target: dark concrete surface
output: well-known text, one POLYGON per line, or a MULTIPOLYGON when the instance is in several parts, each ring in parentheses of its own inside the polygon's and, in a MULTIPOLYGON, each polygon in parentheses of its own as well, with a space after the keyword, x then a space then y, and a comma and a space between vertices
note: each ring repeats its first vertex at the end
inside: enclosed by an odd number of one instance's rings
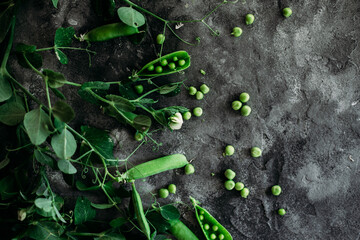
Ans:
MULTIPOLYGON (((202 101, 197 101, 184 90, 180 95, 166 100, 160 105, 182 105, 190 108, 201 106, 204 110, 204 116, 185 122, 181 130, 172 132, 166 130, 155 133, 153 137, 164 145, 154 153, 151 143, 144 146, 129 160, 133 165, 171 153, 182 153, 192 160, 197 173, 186 177, 180 170, 157 175, 137 184, 146 205, 152 202, 150 192, 156 192, 160 188, 174 182, 178 187, 178 194, 159 202, 163 204, 181 200, 189 205, 189 195, 200 201, 231 233, 235 239, 360 239, 359 177, 360 145, 360 84, 359 69, 360 59, 359 38, 360 2, 356 0, 331 0, 273 1, 249 0, 223 6, 206 19, 206 23, 221 33, 217 38, 201 23, 187 23, 176 32, 188 41, 195 42, 196 37, 201 37, 201 45, 193 47, 183 44, 168 31, 163 53, 184 49, 191 55, 192 65, 183 75, 171 76, 172 81, 186 80, 185 84, 197 86, 206 83, 211 89, 202 101), (251 193, 247 199, 241 198, 238 192, 225 190, 223 173, 229 167, 238 173, 236 179, 245 183, 251 193), (251 115, 245 118, 231 109, 231 104, 243 90, 250 94, 251 115), (263 151, 263 156, 256 159, 250 157, 249 148, 259 146, 263 151), (236 150, 234 156, 222 157, 222 151, 227 144, 233 145, 236 150), (270 189, 273 184, 282 185, 283 193, 277 197, 271 196, 270 189), (235 25, 243 28, 243 35, 236 39, 229 34, 235 25), (249 27, 245 25, 244 18, 247 13, 255 14, 255 23, 249 27), (281 14, 281 9, 288 6, 293 10, 293 15, 286 19, 281 14), (281 217, 275 212, 279 208, 286 208, 287 214, 281 217), (202 68, 208 73, 204 76, 198 72, 202 68)), ((88 81, 117 81, 128 77, 133 69, 137 69, 156 57, 159 48, 153 39, 164 28, 162 23, 147 15, 149 30, 143 43, 137 46, 124 39, 117 39, 102 43, 95 43, 90 48, 98 53, 92 59, 92 67, 88 68, 88 56, 82 52, 66 51, 70 60, 69 65, 61 65, 52 53, 44 53, 44 67, 61 72, 71 81, 81 83, 88 81)), ((50 1, 31 0, 22 5, 18 19, 15 41, 45 47, 52 46, 55 30, 59 27, 73 26, 78 35, 104 23, 90 8, 90 1, 77 1, 60 0, 58 9, 53 8, 50 1)), ((76 127, 86 124, 111 131, 116 145, 116 157, 125 158, 137 145, 133 138, 134 131, 119 124, 114 120, 102 114, 98 108, 81 100, 74 87, 62 87, 78 116, 71 124, 76 127)), ((167 19, 199 19, 216 6, 219 1, 193 0, 136 1, 142 6, 167 19)), ((14 57, 10 63, 15 76, 40 98, 45 99, 40 79, 30 71, 19 67, 14 57)), ((53 181, 59 191, 71 198, 77 196, 63 181, 61 175, 53 174, 53 181)), ((184 208, 183 220, 202 238, 200 230, 192 212, 184 208)), ((86 46, 76 42, 75 46, 86 46)))

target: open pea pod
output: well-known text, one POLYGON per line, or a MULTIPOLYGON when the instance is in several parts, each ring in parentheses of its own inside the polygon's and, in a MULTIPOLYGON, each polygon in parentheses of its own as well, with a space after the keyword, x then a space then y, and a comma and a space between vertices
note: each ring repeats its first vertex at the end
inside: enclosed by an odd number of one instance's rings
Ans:
POLYGON ((231 235, 226 229, 226 228, 221 225, 207 210, 203 208, 198 205, 198 201, 191 197, 190 198, 192 203, 195 209, 196 217, 203 232, 207 240, 217 239, 222 240, 231 240, 233 239, 231 235))
POLYGON ((148 63, 139 71, 135 74, 138 77, 153 77, 166 75, 175 73, 187 69, 190 65, 190 58, 189 54, 185 51, 177 51, 160 57, 148 63), (166 60, 165 62, 164 64, 164 60, 166 60))

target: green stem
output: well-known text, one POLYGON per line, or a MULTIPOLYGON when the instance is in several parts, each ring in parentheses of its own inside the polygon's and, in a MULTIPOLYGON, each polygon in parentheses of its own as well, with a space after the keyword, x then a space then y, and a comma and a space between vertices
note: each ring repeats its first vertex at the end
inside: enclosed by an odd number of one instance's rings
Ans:
POLYGON ((14 37, 14 33, 16 17, 14 16, 12 17, 11 26, 11 30, 10 36, 7 47, 5 51, 4 56, 2 61, 1 66, 2 69, 6 69, 7 62, 12 48, 13 39, 14 37))
POLYGON ((80 84, 68 81, 67 81, 63 83, 65 83, 65 84, 74 86, 79 87, 83 86, 80 84))
POLYGON ((227 0, 224 0, 223 2, 219 4, 211 11, 203 17, 200 21, 202 21, 206 19, 208 17, 214 12, 221 6, 227 3, 227 0))
POLYGON ((212 29, 206 22, 202 20, 201 22, 216 36, 219 36, 220 34, 212 29))
POLYGON ((27 58, 25 53, 23 53, 23 56, 25 60, 29 67, 44 79, 47 77, 41 72, 34 67, 27 58))
POLYGON ((32 145, 34 144, 30 143, 28 144, 27 144, 23 146, 13 149, 9 149, 7 148, 5 149, 9 152, 17 151, 32 145))
POLYGON ((53 46, 53 47, 44 48, 38 49, 36 49, 36 52, 46 51, 50 50, 59 49, 63 49, 76 50, 85 51, 89 53, 96 54, 96 52, 86 49, 81 48, 69 47, 58 47, 53 46))
MULTIPOLYGON (((166 41, 166 37, 165 40, 162 42, 160 50, 159 56, 161 59, 163 48, 164 42, 166 41)), ((163 35, 165 36, 166 28, 167 23, 164 23, 163 31, 163 35)))
POLYGON ((191 46, 195 46, 196 44, 191 43, 187 41, 186 41, 176 34, 174 30, 171 28, 169 24, 166 24, 169 29, 175 36, 176 37, 181 41, 186 44, 191 46))
POLYGON ((49 111, 49 114, 50 122, 52 122, 51 116, 52 114, 52 109, 50 95, 49 90, 48 81, 47 77, 44 78, 45 82, 45 86, 47 99, 49 111))

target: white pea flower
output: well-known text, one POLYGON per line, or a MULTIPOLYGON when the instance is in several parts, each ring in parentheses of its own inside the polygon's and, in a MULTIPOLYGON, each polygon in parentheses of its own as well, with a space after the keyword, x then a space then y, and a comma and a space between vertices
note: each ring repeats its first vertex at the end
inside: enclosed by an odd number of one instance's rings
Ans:
POLYGON ((178 112, 179 113, 177 113, 169 118, 170 120, 170 121, 169 125, 172 130, 177 130, 181 129, 183 122, 182 114, 178 112))

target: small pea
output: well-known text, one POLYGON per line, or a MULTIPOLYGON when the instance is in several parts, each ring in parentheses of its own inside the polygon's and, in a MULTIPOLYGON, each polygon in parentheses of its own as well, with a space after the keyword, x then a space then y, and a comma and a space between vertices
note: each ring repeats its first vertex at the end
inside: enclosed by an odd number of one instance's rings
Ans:
POLYGON ((185 174, 188 175, 193 174, 195 171, 195 169, 193 165, 191 164, 187 164, 185 167, 185 174))
POLYGON ((223 156, 230 156, 234 154, 235 150, 233 146, 231 145, 227 145, 225 148, 225 150, 223 154, 223 156))
POLYGON ((232 106, 233 110, 237 110, 236 111, 240 109, 242 107, 242 103, 239 101, 237 100, 232 102, 232 106))
POLYGON ((176 192, 176 185, 174 184, 170 184, 168 187, 169 194, 170 193, 175 194, 176 192))
POLYGON ((162 59, 160 63, 161 66, 166 66, 168 63, 169 62, 165 59, 162 59))
POLYGON ((229 169, 227 169, 224 174, 227 179, 231 180, 235 178, 236 174, 233 170, 229 169))
POLYGON ((244 185, 242 182, 236 182, 235 184, 235 188, 237 191, 241 191, 245 186, 244 185))
POLYGON ((240 94, 239 99, 242 103, 245 103, 249 101, 250 97, 250 95, 248 93, 244 92, 240 94))
POLYGON ((213 232, 214 231, 218 231, 219 227, 215 225, 213 226, 212 227, 213 232))
POLYGON ((158 44, 163 44, 165 40, 165 38, 164 34, 158 34, 156 38, 157 45, 158 44))
POLYGON ((247 105, 246 105, 244 106, 240 109, 240 112, 243 117, 244 116, 249 116, 251 112, 251 108, 247 105))
POLYGON ((138 85, 134 86, 135 90, 138 94, 141 94, 143 91, 144 90, 143 85, 138 85))
POLYGON ((159 190, 159 197, 162 198, 167 198, 169 194, 169 193, 168 189, 162 188, 159 190))
POLYGON ((193 109, 193 115, 197 117, 200 117, 203 113, 203 112, 202 108, 198 107, 197 107, 193 109))
POLYGON ((200 91, 197 91, 196 94, 196 99, 198 100, 202 100, 204 98, 204 94, 200 91))
POLYGON ((245 18, 245 21, 246 25, 250 25, 254 22, 255 18, 253 14, 247 14, 245 18))
POLYGON ((200 73, 203 75, 206 75, 206 72, 202 69, 200 69, 200 73))
POLYGON ((251 156, 256 158, 261 156, 262 155, 262 151, 261 149, 257 147, 253 147, 252 149, 251 147, 251 156))
POLYGON ((134 136, 135 140, 138 141, 142 141, 144 137, 143 134, 139 133, 141 132, 136 132, 134 136))
POLYGON ((288 7, 287 7, 283 9, 282 12, 283 16, 285 16, 287 18, 291 16, 292 14, 292 10, 288 7))
POLYGON ((174 62, 178 61, 178 57, 174 56, 173 59, 174 62))
MULTIPOLYGON (((209 230, 210 228, 209 224, 204 224, 204 228, 205 230, 209 230)), ((200 214, 200 216, 201 216, 201 215, 200 214)))
POLYGON ((204 216, 203 215, 199 215, 199 218, 202 222, 204 220, 204 216))
POLYGON ((233 29, 233 30, 231 34, 235 37, 240 37, 242 34, 242 29, 240 27, 236 27, 234 28, 233 29))
POLYGON ((202 209, 199 213, 203 215, 204 213, 205 215, 205 213, 202 209))
POLYGON ((248 196, 250 191, 249 190, 249 189, 245 187, 245 188, 242 189, 240 193, 241 197, 246 198, 248 197, 246 196, 248 196))
POLYGON ((273 186, 272 186, 271 190, 273 195, 275 196, 279 196, 282 191, 281 187, 279 185, 275 185, 273 186))
POLYGON ((152 65, 148 66, 147 70, 149 71, 153 71, 155 69, 154 66, 155 65, 152 65))
POLYGON ((161 73, 163 70, 161 66, 157 66, 155 69, 155 70, 157 73, 161 73))
POLYGON ((170 68, 168 69, 174 70, 176 68, 176 64, 174 62, 170 62, 172 63, 169 63, 168 67, 170 68))
POLYGON ((221 240, 222 240, 226 237, 222 234, 219 234, 218 238, 221 240))
POLYGON ((186 62, 186 61, 182 59, 178 61, 178 65, 180 66, 184 66, 186 62))
POLYGON ((281 217, 282 216, 286 214, 286 210, 282 208, 280 209, 278 209, 278 213, 281 217))
POLYGON ((209 87, 205 84, 202 84, 200 87, 200 91, 204 94, 206 94, 210 91, 209 87))
POLYGON ((235 182, 232 180, 227 180, 224 184, 224 185, 227 190, 231 190, 234 189, 235 185, 235 182))
POLYGON ((212 233, 211 235, 210 233, 210 239, 216 239, 216 234, 212 233))
POLYGON ((197 93, 197 89, 195 87, 191 86, 190 88, 189 86, 189 95, 195 95, 197 93))
POLYGON ((184 120, 189 120, 190 119, 192 114, 190 113, 192 112, 186 112, 182 114, 184 120))

